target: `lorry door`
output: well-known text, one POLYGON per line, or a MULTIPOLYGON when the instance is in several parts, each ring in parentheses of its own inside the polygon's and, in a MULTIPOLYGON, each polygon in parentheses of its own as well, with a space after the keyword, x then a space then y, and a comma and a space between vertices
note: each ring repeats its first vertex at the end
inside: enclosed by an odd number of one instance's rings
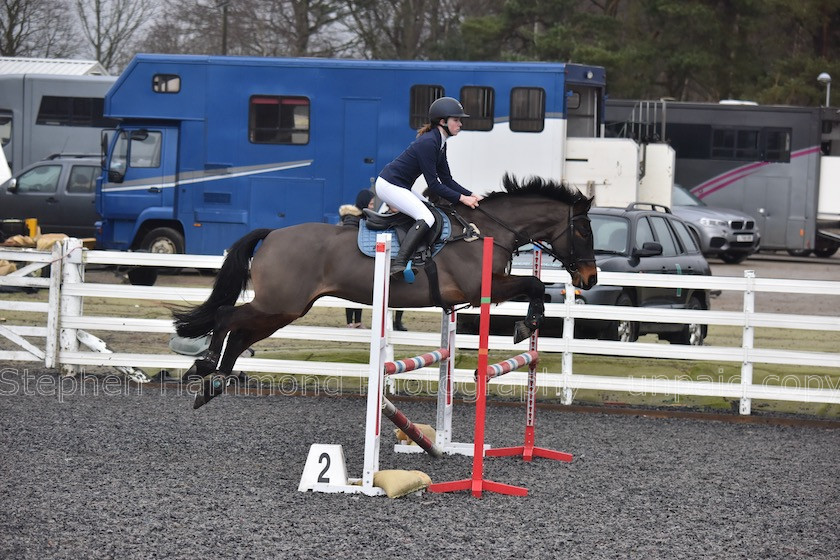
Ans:
MULTIPOLYGON (((756 224, 761 234, 761 246, 768 249, 800 248, 804 240, 799 240, 793 245, 789 245, 787 238, 789 220, 795 218, 791 212, 790 199, 793 192, 792 187, 791 177, 781 176, 775 177, 760 176, 746 178, 745 183, 743 209, 756 219, 756 224)), ((800 194, 804 200, 804 189, 800 194)))
POLYGON ((151 128, 120 129, 113 142, 98 207, 103 219, 115 222, 131 222, 133 227, 116 227, 113 233, 115 243, 130 243, 144 213, 155 212, 155 218, 172 217, 176 171, 177 128, 171 127, 155 127, 151 128))
POLYGON ((344 190, 342 203, 352 203, 355 199, 358 191, 372 187, 379 170, 376 159, 378 141, 379 99, 355 99, 345 98, 344 103, 344 141, 343 176, 342 189, 344 190))

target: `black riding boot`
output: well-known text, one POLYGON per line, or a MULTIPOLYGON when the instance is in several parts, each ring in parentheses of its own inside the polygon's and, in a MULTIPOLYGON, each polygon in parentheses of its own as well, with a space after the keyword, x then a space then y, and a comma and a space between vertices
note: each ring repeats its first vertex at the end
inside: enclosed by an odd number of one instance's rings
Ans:
POLYGON ((430 228, 424 220, 417 220, 413 226, 411 227, 402 243, 398 253, 391 263, 390 273, 392 276, 400 274, 404 271, 409 260, 415 253, 420 245, 424 240, 430 228))

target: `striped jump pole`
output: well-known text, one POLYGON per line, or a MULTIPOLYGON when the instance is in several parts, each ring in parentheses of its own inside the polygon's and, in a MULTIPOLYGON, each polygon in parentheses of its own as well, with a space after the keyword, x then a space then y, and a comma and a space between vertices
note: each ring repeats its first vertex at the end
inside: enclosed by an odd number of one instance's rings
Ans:
POLYGON ((439 447, 433 442, 397 408, 387 398, 383 397, 382 408, 382 413, 419 446, 433 457, 438 458, 442 457, 443 453, 439 447))
MULTIPOLYGON (((539 359, 537 351, 528 351, 498 363, 488 366, 486 373, 488 380, 511 372, 529 364, 536 365, 539 359)), ((476 370, 476 375, 478 374, 478 370, 476 370)))
POLYGON ((437 363, 450 357, 448 348, 439 348, 439 349, 416 357, 393 361, 385 362, 384 367, 384 371, 385 375, 391 375, 411 371, 437 363))
MULTIPOLYGON (((490 449, 486 451, 487 456, 522 456, 524 461, 529 462, 535 457, 539 457, 567 462, 573 461, 573 455, 563 452, 535 446, 535 432, 536 398, 537 387, 536 382, 536 368, 538 360, 529 361, 529 369, 527 387, 526 410, 526 422, 523 446, 490 449)), ((534 252, 533 271, 535 277, 541 278, 542 251, 536 248, 534 252)), ((529 347, 536 357, 537 352, 539 330, 531 335, 529 347)), ((574 294, 567 294, 567 297, 574 297, 574 294)))
POLYGON ((493 245, 493 238, 484 238, 482 272, 481 304, 478 359, 476 395, 476 406, 472 476, 468 479, 433 484, 429 486, 428 491, 439 493, 470 490, 474 497, 481 498, 484 491, 510 495, 523 496, 527 495, 528 489, 493 481, 483 478, 484 442, 486 414, 486 393, 488 362, 489 325, 491 294, 493 245))

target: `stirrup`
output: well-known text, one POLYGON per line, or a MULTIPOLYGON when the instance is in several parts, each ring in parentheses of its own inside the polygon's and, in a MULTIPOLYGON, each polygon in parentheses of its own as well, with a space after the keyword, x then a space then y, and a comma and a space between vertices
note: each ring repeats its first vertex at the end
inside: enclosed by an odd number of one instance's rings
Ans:
POLYGON ((395 268, 397 269, 392 268, 390 272, 390 276, 395 277, 402 273, 402 276, 405 281, 410 284, 415 281, 415 274, 411 266, 413 261, 409 260, 406 264, 405 269, 395 268))

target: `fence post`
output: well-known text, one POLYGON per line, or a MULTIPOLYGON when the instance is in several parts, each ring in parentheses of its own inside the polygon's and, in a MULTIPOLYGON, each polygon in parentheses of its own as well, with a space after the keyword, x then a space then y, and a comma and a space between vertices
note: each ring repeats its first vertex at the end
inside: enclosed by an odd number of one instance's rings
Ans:
POLYGON ((562 404, 567 405, 572 405, 574 392, 570 386, 570 380, 573 369, 573 353, 570 349, 571 340, 574 340, 574 318, 572 318, 572 306, 575 305, 575 289, 570 280, 565 284, 564 312, 565 312, 563 333, 564 349, 562 355, 561 371, 562 377, 562 404))
MULTIPOLYGON (((79 347, 76 329, 66 329, 60 327, 61 319, 66 316, 76 317, 82 315, 82 296, 68 296, 63 289, 60 294, 58 324, 59 356, 62 351, 77 352, 79 347)), ((83 245, 79 239, 69 238, 62 241, 62 259, 61 282, 62 286, 83 282, 83 245)), ((61 374, 67 376, 73 376, 77 374, 80 366, 69 364, 62 364, 57 360, 57 364, 61 369, 61 374)))
POLYGON ((744 292, 744 304, 743 306, 745 318, 743 333, 742 346, 744 353, 741 369, 741 377, 742 395, 740 401, 739 411, 741 415, 749 415, 751 412, 751 399, 748 395, 752 385, 753 375, 753 364, 750 356, 751 352, 754 347, 754 328, 751 324, 751 319, 754 313, 755 309, 754 301, 755 297, 754 286, 755 274, 755 270, 745 270, 744 274, 746 281, 746 288, 744 292))
POLYGON ((45 343, 45 368, 58 368, 59 331, 60 319, 60 299, 62 283, 64 244, 60 242, 54 244, 51 251, 52 257, 50 268, 50 283, 48 297, 47 332, 45 343))

